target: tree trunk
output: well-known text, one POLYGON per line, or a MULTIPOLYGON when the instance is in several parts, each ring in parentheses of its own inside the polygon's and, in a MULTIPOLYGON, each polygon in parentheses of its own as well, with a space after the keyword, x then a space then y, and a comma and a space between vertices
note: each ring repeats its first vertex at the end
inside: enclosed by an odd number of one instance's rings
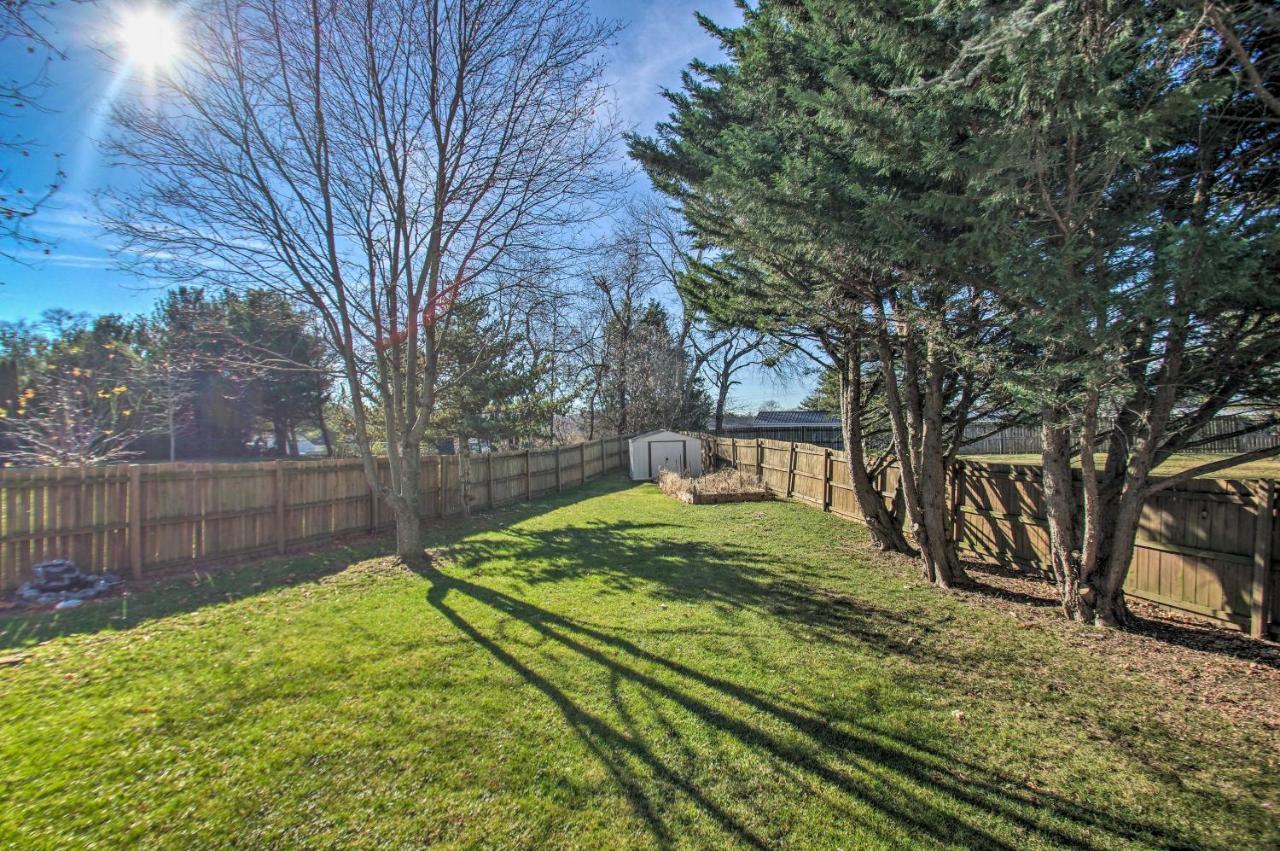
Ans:
POLYGON ((401 500, 394 500, 391 504, 395 513, 396 541, 396 554, 404 562, 412 566, 420 566, 426 562, 422 538, 422 519, 417 505, 412 506, 401 500))
POLYGON ((286 426, 283 420, 273 420, 274 454, 278 457, 285 457, 288 453, 288 438, 286 426))
POLYGON ((846 352, 841 365, 840 380, 841 426, 850 483, 858 509, 865 521, 874 545, 879 549, 910 554, 915 554, 902 532, 902 524, 885 505, 883 497, 874 484, 867 468, 862 430, 861 367, 860 346, 854 342, 846 352))
POLYGON ((1099 568, 1090 578, 1090 586, 1096 597, 1093 607, 1093 621, 1105 626, 1122 627, 1128 623, 1128 612, 1123 589, 1133 555, 1151 464, 1150 454, 1139 451, 1131 461, 1124 483, 1115 501, 1100 507, 1111 519, 1108 532, 1099 548, 1099 568))
POLYGON ((1089 621, 1092 617, 1092 596, 1080 584, 1080 559, 1077 545, 1076 520, 1078 512, 1070 460, 1071 454, 1070 428, 1063 420, 1064 412, 1059 408, 1047 404, 1041 411, 1042 455, 1042 490, 1049 532, 1049 566, 1057 588, 1064 613, 1071 619, 1089 621))
POLYGON ((886 318, 881 305, 876 341, 895 451, 900 469, 902 490, 913 537, 918 545, 924 578, 946 589, 967 579, 948 531, 945 454, 942 450, 943 363, 937 350, 930 350, 926 358, 924 394, 921 393, 919 368, 913 347, 917 343, 907 334, 902 335, 904 400, 895 366, 895 356, 886 318))
POLYGON ((715 435, 719 435, 723 433, 723 427, 724 413, 727 402, 729 387, 728 381, 722 377, 719 386, 715 411, 714 428, 715 435))
POLYGON ((331 436, 324 417, 323 405, 317 410, 316 420, 321 433, 322 441, 325 449, 326 457, 332 457, 334 455, 331 436))
POLYGON ((429 560, 424 551, 422 534, 423 524, 423 514, 420 446, 408 440, 394 453, 388 452, 388 461, 391 483, 387 499, 396 517, 396 554, 402 561, 415 567, 425 565, 429 560))
MULTIPOLYGON (((1148 441, 1141 441, 1122 470, 1109 463, 1110 476, 1105 474, 1101 483, 1083 488, 1088 506, 1083 506, 1074 486, 1074 476, 1071 466, 1071 432, 1062 409, 1047 406, 1041 411, 1043 490, 1050 540, 1050 564, 1065 616, 1076 621, 1112 627, 1123 627, 1129 619, 1123 589, 1132 555, 1151 463, 1148 441), (1083 507, 1088 508, 1087 516, 1094 518, 1092 528, 1081 526, 1083 507)), ((1081 434, 1082 441, 1092 437, 1093 426, 1086 421, 1081 434)))
POLYGON ((460 435, 454 438, 455 452, 458 459, 460 497, 462 505, 461 510, 464 518, 469 518, 471 514, 471 497, 470 488, 471 478, 469 445, 466 436, 460 435))
POLYGON ((176 459, 176 434, 174 402, 171 396, 167 411, 168 440, 169 444, 169 460, 172 464, 176 459))
POLYGON ((935 584, 947 588, 966 582, 967 576, 956 551, 947 502, 948 481, 943 440, 944 375, 945 367, 941 354, 933 343, 928 343, 926 357, 924 390, 921 406, 920 454, 918 464, 920 513, 924 534, 922 552, 935 584))

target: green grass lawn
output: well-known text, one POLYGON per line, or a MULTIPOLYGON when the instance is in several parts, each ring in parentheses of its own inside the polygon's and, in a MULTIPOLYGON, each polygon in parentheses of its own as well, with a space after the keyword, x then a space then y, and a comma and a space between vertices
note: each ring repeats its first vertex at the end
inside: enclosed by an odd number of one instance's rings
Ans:
MULTIPOLYGON (((1206 478, 1229 479, 1242 479, 1259 478, 1280 479, 1280 457, 1248 463, 1207 474, 1206 478)), ((1157 475, 1172 475, 1199 465, 1227 458, 1225 454, 1199 453, 1185 453, 1172 456, 1155 470, 1157 475)), ((1033 454, 989 454, 963 455, 963 459, 990 463, 1015 463, 1040 465, 1041 455, 1033 454)), ((1100 454, 1098 461, 1099 465, 1104 462, 1100 454)), ((1078 458, 1072 465, 1078 467, 1078 458)))
POLYGON ((1020 629, 1007 613, 923 586, 909 564, 873 555, 861 527, 792 503, 692 506, 664 497, 653 487, 609 479, 554 499, 436 530, 439 572, 415 573, 379 557, 376 545, 198 575, 74 611, 0 620, 0 644, 25 659, 0 671, 0 847, 417 847, 423 845, 521 847, 1168 847, 1273 848, 1280 844, 1280 736, 1260 723, 1233 722, 1135 673, 1108 672, 1086 642, 1068 642, 1062 629, 1020 629))

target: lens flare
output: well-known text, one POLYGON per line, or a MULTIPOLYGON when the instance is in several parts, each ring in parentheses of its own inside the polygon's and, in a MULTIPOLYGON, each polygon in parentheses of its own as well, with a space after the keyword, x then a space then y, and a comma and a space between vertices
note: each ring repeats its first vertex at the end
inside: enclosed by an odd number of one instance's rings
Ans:
POLYGON ((119 38, 127 53, 129 62, 136 67, 148 71, 162 70, 172 65, 180 53, 181 44, 177 25, 172 15, 153 6, 144 6, 127 12, 122 16, 119 38))

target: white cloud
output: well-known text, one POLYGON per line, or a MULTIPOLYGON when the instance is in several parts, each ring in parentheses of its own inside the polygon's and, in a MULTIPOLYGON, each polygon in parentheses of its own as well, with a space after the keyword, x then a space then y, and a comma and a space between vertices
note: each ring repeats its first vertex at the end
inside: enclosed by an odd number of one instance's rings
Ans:
POLYGON ((99 240, 104 233, 96 220, 96 212, 91 198, 86 194, 67 191, 55 193, 29 222, 32 234, 41 239, 54 242, 65 241, 80 241, 93 242, 99 240))
POLYGON ((656 123, 667 116, 670 107, 660 94, 662 87, 678 88, 681 73, 694 58, 714 62, 720 58, 718 46, 694 19, 694 11, 701 11, 717 23, 732 24, 740 21, 740 14, 731 0, 677 2, 627 4, 626 8, 612 7, 611 14, 622 16, 627 25, 609 56, 608 76, 615 89, 621 119, 625 127, 644 134, 651 133, 656 123))
POLYGON ((57 267, 95 269, 104 269, 112 267, 116 261, 111 257, 104 255, 64 252, 54 245, 47 254, 39 250, 24 249, 13 253, 18 261, 38 268, 57 267))

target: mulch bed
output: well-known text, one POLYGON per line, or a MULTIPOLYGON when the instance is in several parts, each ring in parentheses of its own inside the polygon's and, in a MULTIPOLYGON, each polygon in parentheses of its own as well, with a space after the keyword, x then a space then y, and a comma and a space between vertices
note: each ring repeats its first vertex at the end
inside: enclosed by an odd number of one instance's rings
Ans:
POLYGON ((988 564, 966 564, 975 587, 956 592, 975 604, 998 608, 1019 621, 1023 627, 1051 629, 1063 632, 1069 643, 1112 658, 1120 670, 1143 673, 1232 718, 1260 722, 1270 729, 1280 730, 1280 644, 1267 640, 1257 640, 1208 620, 1138 600, 1128 600, 1132 623, 1124 630, 1104 629, 1067 622, 1058 605, 1054 585, 1039 575, 988 564))
MULTIPOLYGON (((1124 630, 1095 627, 1067 621, 1059 605, 1053 584, 1041 574, 995 564, 965 562, 972 585, 952 592, 970 604, 992 608, 1015 620, 1020 630, 1052 630, 1068 643, 1104 658, 1118 670, 1141 674, 1237 722, 1260 724, 1271 731, 1280 731, 1280 642, 1255 639, 1208 619, 1129 598, 1130 625, 1124 630)), ((876 558, 919 577, 919 562, 903 555, 874 551, 876 558)), ((865 542, 851 543, 848 548, 865 555, 871 549, 865 542)))

